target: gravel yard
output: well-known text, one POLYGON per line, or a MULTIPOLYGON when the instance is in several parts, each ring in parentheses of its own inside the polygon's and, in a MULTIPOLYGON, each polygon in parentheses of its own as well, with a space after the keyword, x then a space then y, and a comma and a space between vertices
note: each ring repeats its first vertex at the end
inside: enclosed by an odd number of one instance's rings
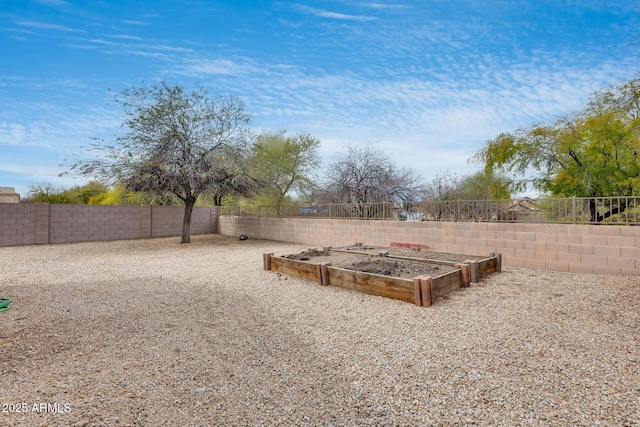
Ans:
POLYGON ((427 308, 263 271, 262 253, 288 254, 307 248, 296 244, 208 235, 192 237, 192 245, 178 245, 179 238, 0 248, 0 298, 13 298, 9 311, 0 314, 0 426, 270 426, 430 426, 473 425, 640 426, 640 278, 633 277, 559 273, 508 267, 470 288, 458 291, 427 308))

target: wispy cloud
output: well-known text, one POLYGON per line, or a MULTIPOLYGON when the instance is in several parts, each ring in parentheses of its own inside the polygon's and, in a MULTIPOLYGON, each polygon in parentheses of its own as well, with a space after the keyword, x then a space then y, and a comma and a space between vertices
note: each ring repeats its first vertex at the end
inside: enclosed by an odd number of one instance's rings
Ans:
POLYGON ((302 13, 312 15, 317 17, 340 20, 353 21, 370 21, 377 20, 377 17, 362 15, 354 15, 335 12, 319 9, 303 5, 297 4, 293 6, 297 10, 302 13))
POLYGON ((60 25, 40 22, 26 21, 19 21, 15 23, 24 27, 31 28, 35 28, 43 30, 52 30, 69 32, 83 33, 87 31, 60 25))
POLYGON ((30 30, 19 28, 3 28, 0 30, 15 34, 35 35, 36 35, 36 33, 30 30))
POLYGON ((193 77, 217 75, 237 76, 242 75, 246 76, 263 74, 268 71, 248 62, 248 60, 218 59, 191 59, 185 61, 176 67, 175 72, 193 77))
POLYGON ((371 2, 369 3, 359 3, 360 6, 375 9, 397 9, 395 10, 404 9, 409 9, 412 7, 408 5, 398 4, 393 4, 375 3, 371 2))
POLYGON ((501 132, 513 130, 540 120, 553 121, 584 106, 587 97, 596 89, 607 85, 613 73, 618 72, 621 78, 628 74, 633 65, 631 60, 626 64, 606 62, 583 69, 581 61, 572 62, 571 58, 538 57, 536 61, 527 60, 507 62, 490 56, 474 57, 475 67, 469 67, 468 58, 452 57, 447 59, 450 72, 424 79, 406 74, 382 73, 367 77, 354 73, 317 73, 301 67, 227 58, 192 60, 173 72, 184 73, 217 90, 236 93, 248 100, 257 128, 287 128, 291 131, 308 131, 321 138, 323 157, 328 158, 345 143, 375 142, 387 147, 405 147, 399 155, 394 148, 394 154, 403 165, 423 169, 425 159, 440 172, 468 166, 466 162, 485 142, 501 132))
POLYGON ((111 55, 133 55, 170 61, 181 55, 186 55, 192 53, 194 49, 177 46, 172 46, 154 42, 150 40, 145 43, 139 43, 142 39, 137 37, 123 36, 106 36, 112 40, 107 40, 103 38, 88 38, 74 37, 69 39, 75 42, 62 43, 62 46, 79 49, 100 49, 104 54, 111 55))
POLYGON ((21 145, 25 144, 26 140, 26 130, 25 126, 13 123, 0 122, 0 144, 9 145, 21 145))
MULTIPOLYGON (((47 163, 35 162, 31 161, 31 163, 28 158, 20 159, 24 162, 7 161, 9 160, 0 158, 0 171, 20 176, 31 177, 30 181, 37 181, 43 183, 49 183, 53 181, 60 182, 59 175, 63 171, 61 167, 47 163)), ((23 198, 26 194, 26 187, 24 188, 15 188, 23 198)), ((64 179, 65 184, 71 181, 64 179)))
POLYGON ((125 23, 123 24, 142 26, 146 26, 150 25, 150 23, 142 21, 134 20, 122 20, 120 22, 125 23))
POLYGON ((136 41, 143 41, 144 39, 140 37, 128 35, 110 35, 109 37, 111 38, 118 39, 136 41))
POLYGON ((60 7, 61 6, 68 6, 71 4, 70 3, 64 0, 32 0, 37 3, 42 4, 48 6, 60 7))

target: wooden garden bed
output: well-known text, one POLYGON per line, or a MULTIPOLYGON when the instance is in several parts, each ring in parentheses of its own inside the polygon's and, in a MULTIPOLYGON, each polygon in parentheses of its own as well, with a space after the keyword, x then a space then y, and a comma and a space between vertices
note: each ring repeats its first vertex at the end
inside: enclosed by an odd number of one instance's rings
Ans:
POLYGON ((428 308, 438 299, 453 291, 478 282, 485 277, 501 270, 501 254, 492 254, 487 257, 472 257, 455 254, 447 254, 447 260, 430 259, 428 252, 423 252, 418 256, 409 256, 388 248, 365 247, 360 250, 350 248, 326 248, 322 250, 312 249, 295 255, 277 256, 270 254, 263 254, 263 268, 318 282, 322 285, 331 285, 359 291, 364 293, 396 299, 428 308), (357 270, 358 266, 378 263, 381 267, 381 271, 386 271, 389 262, 402 273, 397 276, 357 270))

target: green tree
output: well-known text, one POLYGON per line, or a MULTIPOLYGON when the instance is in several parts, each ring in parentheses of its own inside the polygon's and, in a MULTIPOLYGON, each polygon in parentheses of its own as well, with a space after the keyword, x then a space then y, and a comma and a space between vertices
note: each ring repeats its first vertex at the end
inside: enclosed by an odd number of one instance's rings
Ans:
POLYGON ((276 206, 279 214, 280 207, 287 201, 287 196, 291 191, 304 192, 314 188, 314 182, 320 163, 318 152, 320 141, 316 138, 308 134, 299 134, 290 137, 286 136, 286 130, 275 133, 266 133, 258 137, 253 147, 254 151, 252 159, 252 172, 255 178, 263 183, 264 189, 258 194, 261 201, 276 206))
POLYGON ((126 188, 120 185, 117 185, 108 191, 98 194, 89 199, 89 204, 104 205, 139 205, 143 204, 148 205, 176 205, 181 202, 176 197, 169 193, 159 195, 127 191, 126 188))
POLYGON ((510 183, 508 179, 503 175, 493 171, 485 171, 483 170, 462 178, 459 183, 459 189, 462 200, 504 200, 511 199, 511 193, 509 189, 510 183))
MULTIPOLYGON (((595 197, 638 195, 640 191, 640 163, 638 157, 640 150, 640 77, 607 91, 596 93, 586 109, 575 116, 564 118, 551 125, 537 125, 502 134, 490 141, 474 158, 484 164, 486 172, 502 171, 519 176, 532 176, 535 187, 553 196, 564 197, 593 197, 590 207, 592 221, 599 222, 626 209, 626 204, 612 206, 604 212, 599 212, 595 197)), ((514 180, 514 188, 522 188, 523 181, 514 180)))
POLYGON ((92 144, 92 149, 98 154, 94 159, 77 161, 71 168, 72 172, 90 176, 98 176, 111 183, 124 186, 127 192, 142 192, 161 196, 172 194, 185 205, 181 243, 189 243, 192 210, 199 196, 214 189, 227 178, 230 169, 229 160, 235 158, 235 153, 249 150, 250 134, 248 127, 250 116, 245 110, 243 103, 235 96, 211 98, 203 87, 188 93, 181 86, 171 86, 164 82, 159 85, 126 89, 116 96, 116 102, 122 106, 126 116, 122 126, 128 130, 125 134, 115 138, 114 143, 105 144, 102 140, 92 144))
POLYGON ((73 187, 68 191, 70 199, 79 204, 88 204, 91 198, 108 190, 108 186, 103 183, 98 181, 93 180, 83 185, 77 185, 73 187))
POLYGON ((426 187, 425 195, 427 200, 436 201, 467 200, 503 200, 512 198, 509 189, 510 182, 505 176, 494 172, 479 171, 471 175, 464 176, 448 173, 448 172, 437 176, 426 187))
POLYGON ((106 185, 97 181, 91 181, 82 185, 78 185, 68 188, 56 187, 49 183, 37 184, 31 185, 27 195, 24 200, 26 202, 43 202, 55 204, 89 204, 91 198, 108 190, 106 185))
POLYGON ((222 206, 224 200, 235 199, 243 197, 252 196, 262 188, 263 183, 253 178, 248 170, 250 161, 250 150, 228 150, 218 156, 218 164, 217 177, 216 181, 210 189, 203 194, 203 200, 211 200, 215 206, 222 206))
POLYGON ((38 183, 30 186, 27 195, 22 201, 28 203, 41 203, 64 204, 72 203, 66 193, 64 188, 55 187, 52 183, 38 183))

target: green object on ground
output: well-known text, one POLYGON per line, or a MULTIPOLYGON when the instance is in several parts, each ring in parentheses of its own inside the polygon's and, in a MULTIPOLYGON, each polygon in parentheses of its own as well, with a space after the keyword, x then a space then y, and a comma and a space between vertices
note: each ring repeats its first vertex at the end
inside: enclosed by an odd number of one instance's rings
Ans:
POLYGON ((0 298, 0 313, 7 311, 10 308, 9 305, 12 301, 11 299, 0 298))

